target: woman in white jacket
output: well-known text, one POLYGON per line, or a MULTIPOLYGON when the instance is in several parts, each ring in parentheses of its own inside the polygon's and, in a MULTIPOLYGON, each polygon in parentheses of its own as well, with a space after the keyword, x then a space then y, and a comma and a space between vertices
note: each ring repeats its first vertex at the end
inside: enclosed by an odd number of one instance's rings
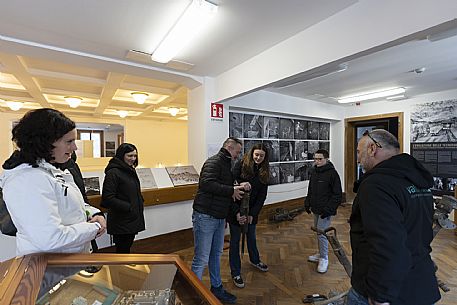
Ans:
POLYGON ((75 144, 76 133, 75 123, 60 112, 52 109, 38 109, 26 113, 12 131, 12 139, 16 145, 17 149, 3 165, 4 171, 0 178, 0 185, 3 189, 3 197, 13 222, 17 228, 16 240, 18 256, 37 252, 69 253, 88 252, 90 247, 90 241, 104 233, 106 226, 104 216, 95 215, 101 211, 85 204, 80 191, 76 185, 71 174, 68 170, 62 171, 52 164, 66 162, 77 148, 75 144))

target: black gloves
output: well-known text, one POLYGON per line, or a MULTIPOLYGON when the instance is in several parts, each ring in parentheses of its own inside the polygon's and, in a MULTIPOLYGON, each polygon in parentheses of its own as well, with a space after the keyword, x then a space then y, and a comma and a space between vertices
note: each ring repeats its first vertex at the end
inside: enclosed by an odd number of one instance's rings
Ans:
POLYGON ((311 209, 310 206, 305 206, 305 210, 309 215, 311 213, 311 209))

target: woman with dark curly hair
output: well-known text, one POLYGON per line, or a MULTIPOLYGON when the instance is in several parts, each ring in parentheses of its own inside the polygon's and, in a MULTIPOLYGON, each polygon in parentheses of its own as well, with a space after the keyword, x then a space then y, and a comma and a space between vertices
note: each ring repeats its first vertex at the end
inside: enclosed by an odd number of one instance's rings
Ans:
POLYGON ((256 225, 258 220, 258 216, 264 204, 267 195, 269 178, 270 176, 268 150, 263 144, 254 144, 251 148, 243 157, 242 161, 236 163, 233 170, 233 175, 238 183, 247 182, 251 185, 248 216, 240 215, 240 202, 235 202, 231 205, 231 209, 227 219, 230 229, 230 237, 229 260, 233 282, 239 288, 243 288, 245 285, 241 275, 240 244, 241 230, 241 226, 248 222, 248 230, 246 234, 247 240, 247 248, 251 265, 263 272, 268 271, 268 266, 260 260, 260 257, 256 242, 256 225))
POLYGON ((0 178, 0 186, 3 190, 3 197, 13 222, 17 228, 16 241, 18 256, 38 252, 69 253, 88 252, 90 248, 90 241, 96 237, 104 233, 106 226, 103 216, 94 215, 100 213, 98 209, 86 205, 79 189, 75 183, 71 173, 67 170, 61 170, 55 165, 67 162, 77 148, 75 144, 76 131, 74 122, 57 110, 45 108, 30 111, 24 115, 12 131, 12 137, 17 149, 3 165, 4 171, 0 178))
POLYGON ((137 149, 133 144, 127 143, 123 143, 117 148, 115 156, 109 162, 105 170, 105 177, 103 185, 101 206, 108 209, 107 222, 108 233, 113 235, 113 240, 116 247, 116 253, 129 253, 136 234, 141 231, 145 230, 145 224, 143 212, 143 199, 140 187, 140 182, 135 169, 138 165, 138 154, 137 149))

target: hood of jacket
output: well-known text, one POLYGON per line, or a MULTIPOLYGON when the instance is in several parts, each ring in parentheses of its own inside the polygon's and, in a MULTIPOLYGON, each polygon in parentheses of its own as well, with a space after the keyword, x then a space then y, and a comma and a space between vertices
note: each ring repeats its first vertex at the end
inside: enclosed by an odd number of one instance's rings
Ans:
POLYGON ((33 166, 27 163, 24 163, 20 161, 14 160, 12 155, 3 165, 4 170, 0 177, 0 187, 3 189, 9 178, 13 177, 18 174, 25 170, 32 168, 40 168, 49 172, 53 176, 60 175, 63 171, 51 164, 47 162, 43 159, 37 161, 37 166, 33 166), (7 164, 7 166, 4 165, 7 164))
POLYGON ((113 157, 109 162, 105 169, 105 174, 110 170, 116 168, 123 171, 131 172, 136 173, 134 168, 128 165, 128 164, 121 160, 117 158, 113 157))
POLYGON ((405 179, 409 181, 414 185, 420 188, 431 188, 433 185, 433 177, 429 171, 425 169, 421 163, 420 163, 414 158, 408 154, 402 153, 394 156, 377 164, 374 168, 365 173, 362 178, 362 181, 374 174, 383 174, 387 175, 394 176, 405 179))
POLYGON ((331 161, 326 161, 328 162, 324 165, 320 167, 318 167, 315 165, 313 166, 313 170, 316 172, 321 173, 329 170, 334 169, 334 166, 331 161))

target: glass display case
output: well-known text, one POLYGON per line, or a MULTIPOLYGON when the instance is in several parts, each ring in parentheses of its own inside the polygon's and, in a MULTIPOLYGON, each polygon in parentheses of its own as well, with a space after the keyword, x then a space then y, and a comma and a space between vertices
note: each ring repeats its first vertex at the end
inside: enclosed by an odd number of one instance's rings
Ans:
POLYGON ((0 264, 0 304, 79 305, 199 305, 222 305, 198 279, 181 259, 176 255, 139 254, 49 254, 47 255, 33 255, 15 258, 0 264))

